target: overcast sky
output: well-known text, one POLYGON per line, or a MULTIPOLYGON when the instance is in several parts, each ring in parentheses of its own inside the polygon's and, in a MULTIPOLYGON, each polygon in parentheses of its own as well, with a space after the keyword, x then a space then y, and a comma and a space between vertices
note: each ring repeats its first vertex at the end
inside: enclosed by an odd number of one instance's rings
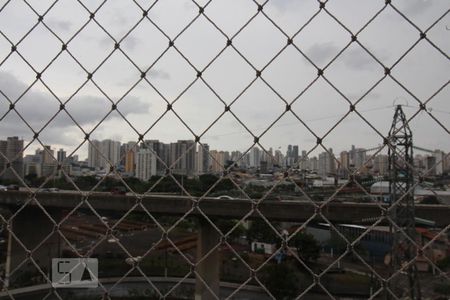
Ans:
MULTIPOLYGON (((253 1, 237 0, 212 0, 193 24, 180 35, 180 31, 197 16, 199 10, 194 2, 178 0, 159 1, 150 10, 148 16, 165 34, 161 33, 148 19, 142 20, 142 10, 133 1, 109 0, 95 14, 96 23, 92 20, 74 37, 90 18, 88 10, 95 11, 102 1, 83 1, 85 9, 76 1, 58 1, 43 18, 44 22, 59 38, 55 37, 43 24, 38 24, 26 38, 21 39, 37 22, 38 16, 22 1, 0 2, 2 8, 0 12, 0 137, 18 135, 28 142, 32 140, 32 131, 14 111, 9 112, 10 101, 17 102, 16 110, 31 127, 38 131, 58 112, 60 103, 68 101, 66 107, 68 113, 62 112, 49 123, 40 136, 42 143, 64 148, 70 153, 82 142, 84 135, 72 118, 87 132, 95 128, 91 136, 98 139, 137 140, 139 133, 149 132, 144 137, 168 142, 180 139, 192 139, 193 135, 173 112, 166 113, 167 101, 174 102, 173 110, 197 136, 203 134, 201 141, 210 144, 211 149, 230 150, 246 150, 254 140, 235 116, 255 135, 260 135, 274 122, 274 126, 259 139, 264 147, 285 150, 288 144, 298 144, 301 150, 310 150, 317 140, 290 111, 283 115, 287 103, 292 103, 292 110, 319 136, 323 136, 350 108, 343 95, 353 104, 384 76, 384 68, 357 43, 352 43, 324 72, 325 78, 318 78, 310 88, 297 97, 318 76, 316 67, 323 68, 350 42, 351 34, 323 10, 293 39, 294 45, 287 46, 287 36, 291 37, 320 9, 317 1, 276 0, 267 2, 260 13, 244 28, 240 30, 257 11, 257 5, 253 1), (159 58, 168 46, 168 38, 175 39, 175 45, 185 58, 172 48, 159 58), (225 102, 234 114, 226 113, 205 133, 204 132, 224 111, 225 102), (111 111, 111 104, 120 100, 118 109, 122 115, 115 111, 98 124, 111 111), (140 79, 140 71, 149 68, 147 82, 140 79), (120 47, 127 57, 119 50, 114 51, 114 39, 121 40, 120 47), (256 77, 255 69, 264 71, 248 89, 244 90, 256 77), (60 53, 62 42, 67 43, 68 51, 60 53), (11 43, 17 44, 18 53, 11 53, 11 43), (227 37, 231 38, 234 49, 226 46, 227 37), (201 78, 196 81, 197 71, 205 69, 201 78), (41 80, 36 81, 36 72, 43 71, 41 80), (93 72, 92 81, 86 82, 88 72, 93 72), (112 53, 109 59, 99 68, 100 63, 112 53), (280 55, 267 65, 280 50, 280 55), (110 36, 103 31, 99 25, 106 29, 110 36), (279 30, 267 17, 277 24, 279 30), (193 82, 192 87, 182 93, 193 82), (338 93, 330 83, 343 94, 338 93), (210 63, 222 51, 221 55, 210 63), (134 129, 122 117, 127 119, 134 129)), ((449 77, 450 25, 449 2, 445 0, 394 0, 393 4, 423 31, 442 17, 426 35, 442 53, 425 40, 420 41, 392 70, 392 76, 422 102, 436 94, 426 106, 440 125, 426 112, 419 113, 410 123, 416 145, 431 149, 450 150, 450 100, 449 77)), ((358 35, 358 40, 384 65, 390 67, 419 39, 419 30, 406 21, 392 7, 388 7, 358 35)), ((403 104, 408 118, 418 110, 419 104, 409 93, 388 76, 372 90, 356 105, 356 109, 381 133, 386 135, 391 125, 395 104, 403 104)), ((324 139, 323 144, 338 153, 354 144, 359 147, 371 147, 382 143, 382 138, 353 112, 324 139)), ((384 0, 329 0, 325 8, 354 33, 358 32, 375 13, 384 7, 384 0)), ((28 0, 38 14, 44 14, 53 1, 28 0)), ((146 10, 154 1, 136 1, 146 10)), ((84 145, 75 153, 85 158, 87 150, 84 145)), ((28 149, 28 153, 41 146, 35 141, 28 149)))

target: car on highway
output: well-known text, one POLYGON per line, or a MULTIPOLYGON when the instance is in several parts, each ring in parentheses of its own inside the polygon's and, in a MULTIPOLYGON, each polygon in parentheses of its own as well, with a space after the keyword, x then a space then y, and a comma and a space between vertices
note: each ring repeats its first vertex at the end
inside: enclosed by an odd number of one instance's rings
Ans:
POLYGON ((134 257, 129 257, 125 259, 125 262, 130 265, 133 265, 141 261, 142 259, 142 257, 141 256, 138 256, 134 257))
POLYGON ((113 187, 111 190, 111 194, 116 195, 125 195, 127 192, 125 188, 126 187, 119 186, 117 187, 113 187))
POLYGON ((0 191, 7 191, 7 187, 2 185, 0 185, 0 191))
POLYGON ((235 199, 234 198, 230 196, 226 195, 222 195, 215 198, 216 199, 231 200, 235 199))
POLYGON ((11 184, 7 186, 7 190, 13 190, 17 191, 19 190, 19 186, 14 184, 11 184))
POLYGON ((59 190, 59 188, 45 188, 40 191, 44 192, 58 192, 59 190))

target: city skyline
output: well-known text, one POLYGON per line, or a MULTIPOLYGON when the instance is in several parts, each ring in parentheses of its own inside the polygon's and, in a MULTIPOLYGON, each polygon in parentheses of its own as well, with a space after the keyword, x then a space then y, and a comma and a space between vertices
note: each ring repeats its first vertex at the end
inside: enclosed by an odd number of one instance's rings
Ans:
MULTIPOLYGON (((308 156, 306 151, 301 149, 298 145, 288 145, 287 150, 284 154, 278 149, 274 150, 270 148, 268 153, 256 146, 246 153, 238 151, 227 151, 212 149, 205 143, 202 148, 192 140, 180 140, 166 144, 156 140, 144 140, 138 146, 133 142, 123 143, 111 140, 92 140, 89 147, 89 155, 87 159, 81 159, 77 156, 73 157, 69 156, 63 148, 53 150, 51 145, 47 145, 42 149, 36 150, 35 154, 23 156, 23 141, 15 137, 8 137, 7 141, 0 141, 0 150, 9 160, 15 159, 11 166, 20 177, 31 174, 35 174, 39 177, 55 174, 59 163, 68 175, 83 176, 90 174, 108 173, 111 167, 127 176, 133 176, 145 181, 149 180, 153 176, 163 176, 167 174, 167 167, 170 167, 174 174, 186 175, 190 177, 205 174, 221 174, 225 168, 231 165, 241 169, 254 170, 263 173, 271 173, 289 169, 304 170, 315 173, 322 178, 329 176, 336 176, 340 178, 346 178, 354 170, 361 174, 386 175, 388 170, 388 158, 386 154, 378 153, 373 155, 368 151, 377 151, 377 149, 366 149, 353 145, 347 150, 335 152, 331 148, 324 151, 315 156, 308 156)), ((418 149, 424 151, 427 155, 419 154, 414 155, 414 165, 419 172, 426 171, 430 175, 441 175, 450 170, 450 155, 440 150, 418 149)), ((17 176, 9 170, 0 177, 13 179, 17 176)), ((6 159, 0 159, 0 169, 6 167, 6 159)))
MULTIPOLYGON (((334 152, 338 154, 344 151, 348 151, 353 146, 363 149, 374 149, 373 152, 378 151, 378 148, 382 148, 379 154, 387 154, 388 147, 380 144, 367 146, 365 145, 360 145, 350 144, 340 149, 336 149, 332 147, 326 149, 333 149, 334 152)), ((104 139, 91 139, 88 147, 97 141, 112 141, 120 143, 121 145, 128 144, 132 146, 137 145, 146 141, 158 141, 162 143, 170 144, 172 141, 165 142, 160 139, 145 139, 141 141, 128 140, 128 141, 112 139, 113 138, 106 138, 104 139)), ((274 151, 278 150, 286 154, 289 150, 289 146, 302 146, 297 144, 287 144, 283 146, 276 147, 272 146, 262 148, 257 144, 253 146, 259 148, 263 151, 271 149, 274 151)), ((414 146, 420 149, 416 149, 415 153, 423 154, 432 151, 439 150, 446 153, 450 152, 449 149, 439 147, 432 149, 420 145, 414 146)), ((231 150, 211 147, 211 143, 207 142, 201 141, 202 145, 206 144, 211 150, 232 152, 235 151, 244 152, 239 149, 235 149, 231 148, 231 150)), ((78 156, 82 160, 88 160, 88 153, 87 149, 83 151, 77 151, 72 155, 78 156), (85 153, 85 155, 80 155, 80 153, 85 153)), ((39 145, 33 150, 24 150, 24 155, 29 155, 35 153, 35 151, 43 147, 39 145)), ((324 150, 319 146, 311 152, 311 156, 316 156, 324 150)), ((66 148, 52 145, 56 149, 62 149, 67 150, 66 148)), ((250 152, 253 147, 245 148, 245 153, 246 151, 250 152)), ((306 149, 298 148, 298 151, 309 151, 306 149)), ((187 140, 195 142, 194 139, 180 139, 183 140, 187 140)), ((24 139, 24 146, 28 143, 24 139)), ((196 143, 198 148, 200 147, 200 143, 196 143)), ((69 155, 69 151, 64 151, 69 155)), ((19 139, 23 140, 20 136, 19 139)))

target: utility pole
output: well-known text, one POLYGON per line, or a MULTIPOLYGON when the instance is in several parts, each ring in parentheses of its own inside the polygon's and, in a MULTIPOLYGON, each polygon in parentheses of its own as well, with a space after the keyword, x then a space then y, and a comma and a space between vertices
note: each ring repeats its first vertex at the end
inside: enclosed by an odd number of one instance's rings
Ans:
MULTIPOLYGON (((391 262, 392 274, 400 269, 414 258, 417 252, 415 245, 416 240, 415 217, 414 199, 413 156, 413 147, 412 134, 401 106, 397 104, 394 116, 388 139, 390 146, 388 152, 389 156, 390 198, 390 205, 395 207, 391 210, 389 215, 391 219, 397 226, 390 225, 390 231, 392 239, 391 262)), ((410 299, 415 300, 421 300, 421 293, 416 264, 412 263, 401 273, 406 273, 406 277, 407 282, 406 286, 402 286, 402 274, 396 274, 390 284, 391 290, 394 292, 396 288, 401 288, 401 297, 406 296, 410 299)))

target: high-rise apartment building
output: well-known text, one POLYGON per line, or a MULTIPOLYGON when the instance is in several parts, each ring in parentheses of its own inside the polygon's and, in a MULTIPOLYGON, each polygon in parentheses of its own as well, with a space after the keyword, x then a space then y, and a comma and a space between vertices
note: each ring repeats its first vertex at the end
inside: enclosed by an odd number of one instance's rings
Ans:
POLYGON ((298 145, 288 145, 288 146, 285 159, 286 166, 295 166, 298 164, 299 158, 299 149, 298 145))
POLYGON ((447 154, 445 157, 444 169, 446 172, 450 172, 450 155, 447 154))
POLYGON ((357 169, 361 169, 364 165, 366 161, 366 149, 362 148, 356 148, 353 144, 349 153, 349 167, 357 169))
POLYGON ((196 162, 195 164, 196 149, 196 145, 194 141, 190 140, 179 140, 175 143, 170 143, 170 165, 173 166, 173 173, 183 175, 192 176, 195 174, 195 170, 196 162))
POLYGON ((260 166, 261 158, 261 150, 257 147, 253 147, 250 151, 249 155, 250 163, 250 167, 252 167, 256 168, 260 166))
POLYGON ((320 176, 325 177, 329 175, 336 174, 336 165, 333 153, 333 150, 330 148, 327 152, 323 152, 319 154, 318 163, 318 173, 320 176))
POLYGON ((88 145, 88 166, 92 168, 100 168, 100 154, 102 150, 101 147, 101 142, 97 140, 91 140, 88 145))
POLYGON ((28 175, 32 174, 38 177, 42 177, 42 160, 43 158, 41 149, 37 149, 34 154, 30 155, 26 155, 24 159, 24 175, 28 175))
POLYGON ((337 169, 337 173, 340 179, 341 178, 347 178, 349 174, 349 169, 350 165, 349 158, 349 152, 345 151, 342 151, 340 154, 339 161, 337 169))
POLYGON ((340 167, 343 169, 348 169, 350 165, 349 152, 347 151, 342 151, 340 154, 340 167))
POLYGON ((12 137, 8 137, 6 141, 0 141, 0 172, 9 165, 11 167, 5 171, 2 176, 3 179, 17 180, 19 176, 21 179, 24 173, 23 154, 23 150, 24 142, 16 136, 12 137))
POLYGON ((55 175, 56 170, 57 168, 58 162, 54 155, 54 150, 50 148, 52 147, 49 145, 45 145, 44 148, 41 153, 42 157, 42 164, 41 168, 42 176, 48 177, 49 176, 55 175))
POLYGON ((102 153, 103 155, 100 160, 102 169, 108 169, 112 166, 118 166, 120 162, 120 142, 107 139, 108 140, 103 140, 101 143, 102 153))
POLYGON ((426 166, 425 165, 425 158, 421 155, 415 155, 414 158, 414 169, 415 167, 418 171, 422 171, 423 172, 426 166))
POLYGON ((299 168, 303 170, 309 170, 310 168, 310 162, 307 153, 307 151, 303 150, 299 159, 299 168))
POLYGON ((298 145, 294 145, 292 149, 292 155, 293 163, 296 164, 298 163, 299 153, 299 147, 298 145))
MULTIPOLYGON (((0 140, 0 172, 2 172, 6 166, 8 160, 7 157, 7 141, 5 140, 0 140)), ((3 176, 4 178, 4 175, 3 176)))
POLYGON ((280 166, 278 167, 282 167, 284 164, 284 156, 280 150, 275 150, 274 159, 274 164, 280 166))
POLYGON ((123 145, 124 149, 124 155, 123 153, 124 159, 124 171, 128 174, 135 175, 136 167, 136 153, 140 150, 139 145, 138 145, 134 142, 131 141, 126 144, 123 145))
POLYGON ((208 173, 210 161, 209 146, 208 144, 203 144, 198 147, 196 163, 197 164, 196 171, 198 175, 204 174, 208 173))
POLYGON ((45 145, 43 150, 42 153, 42 160, 43 164, 57 164, 56 160, 55 162, 54 151, 50 145, 45 145))
POLYGON ((210 164, 211 162, 210 171, 213 173, 218 173, 222 171, 222 165, 219 153, 217 150, 212 150, 210 151, 211 159, 210 164))
POLYGON ((436 151, 435 149, 433 156, 434 156, 436 161, 436 165, 435 169, 436 175, 442 175, 444 171, 445 159, 445 153, 442 151, 437 149, 436 151))
POLYGON ((427 156, 425 159, 425 171, 427 175, 433 175, 431 176, 437 175, 436 168, 436 162, 437 164, 436 157, 434 156, 427 156))
POLYGON ((232 151, 230 155, 230 160, 234 162, 235 165, 240 167, 243 168, 245 167, 245 161, 242 152, 238 151, 232 151))
POLYGON ((389 159, 388 155, 380 154, 378 155, 376 155, 373 161, 373 165, 372 172, 376 174, 383 175, 388 175, 389 159))
POLYGON ((152 149, 144 148, 142 148, 137 151, 136 160, 136 177, 140 179, 141 180, 146 181, 150 179, 152 175, 153 176, 157 174, 156 157, 156 155, 152 149))
POLYGON ((88 148, 88 166, 98 169, 108 169, 112 166, 118 166, 120 162, 120 142, 107 139, 102 141, 94 140, 91 141, 88 148))
POLYGON ((313 156, 315 157, 310 158, 309 160, 310 170, 313 172, 319 172, 319 165, 317 157, 313 156))
POLYGON ((274 148, 270 147, 266 154, 265 160, 267 163, 267 169, 272 169, 275 164, 276 164, 274 156, 273 149, 274 148))
POLYGON ((63 151, 65 150, 61 148, 61 149, 58 150, 57 155, 57 161, 60 163, 64 162, 64 161, 66 158, 66 151, 63 151))
POLYGON ((166 144, 161 142, 158 140, 146 140, 143 144, 142 146, 147 148, 152 149, 157 156, 156 158, 157 174, 161 176, 165 174, 168 167, 170 167, 170 144, 166 144))

